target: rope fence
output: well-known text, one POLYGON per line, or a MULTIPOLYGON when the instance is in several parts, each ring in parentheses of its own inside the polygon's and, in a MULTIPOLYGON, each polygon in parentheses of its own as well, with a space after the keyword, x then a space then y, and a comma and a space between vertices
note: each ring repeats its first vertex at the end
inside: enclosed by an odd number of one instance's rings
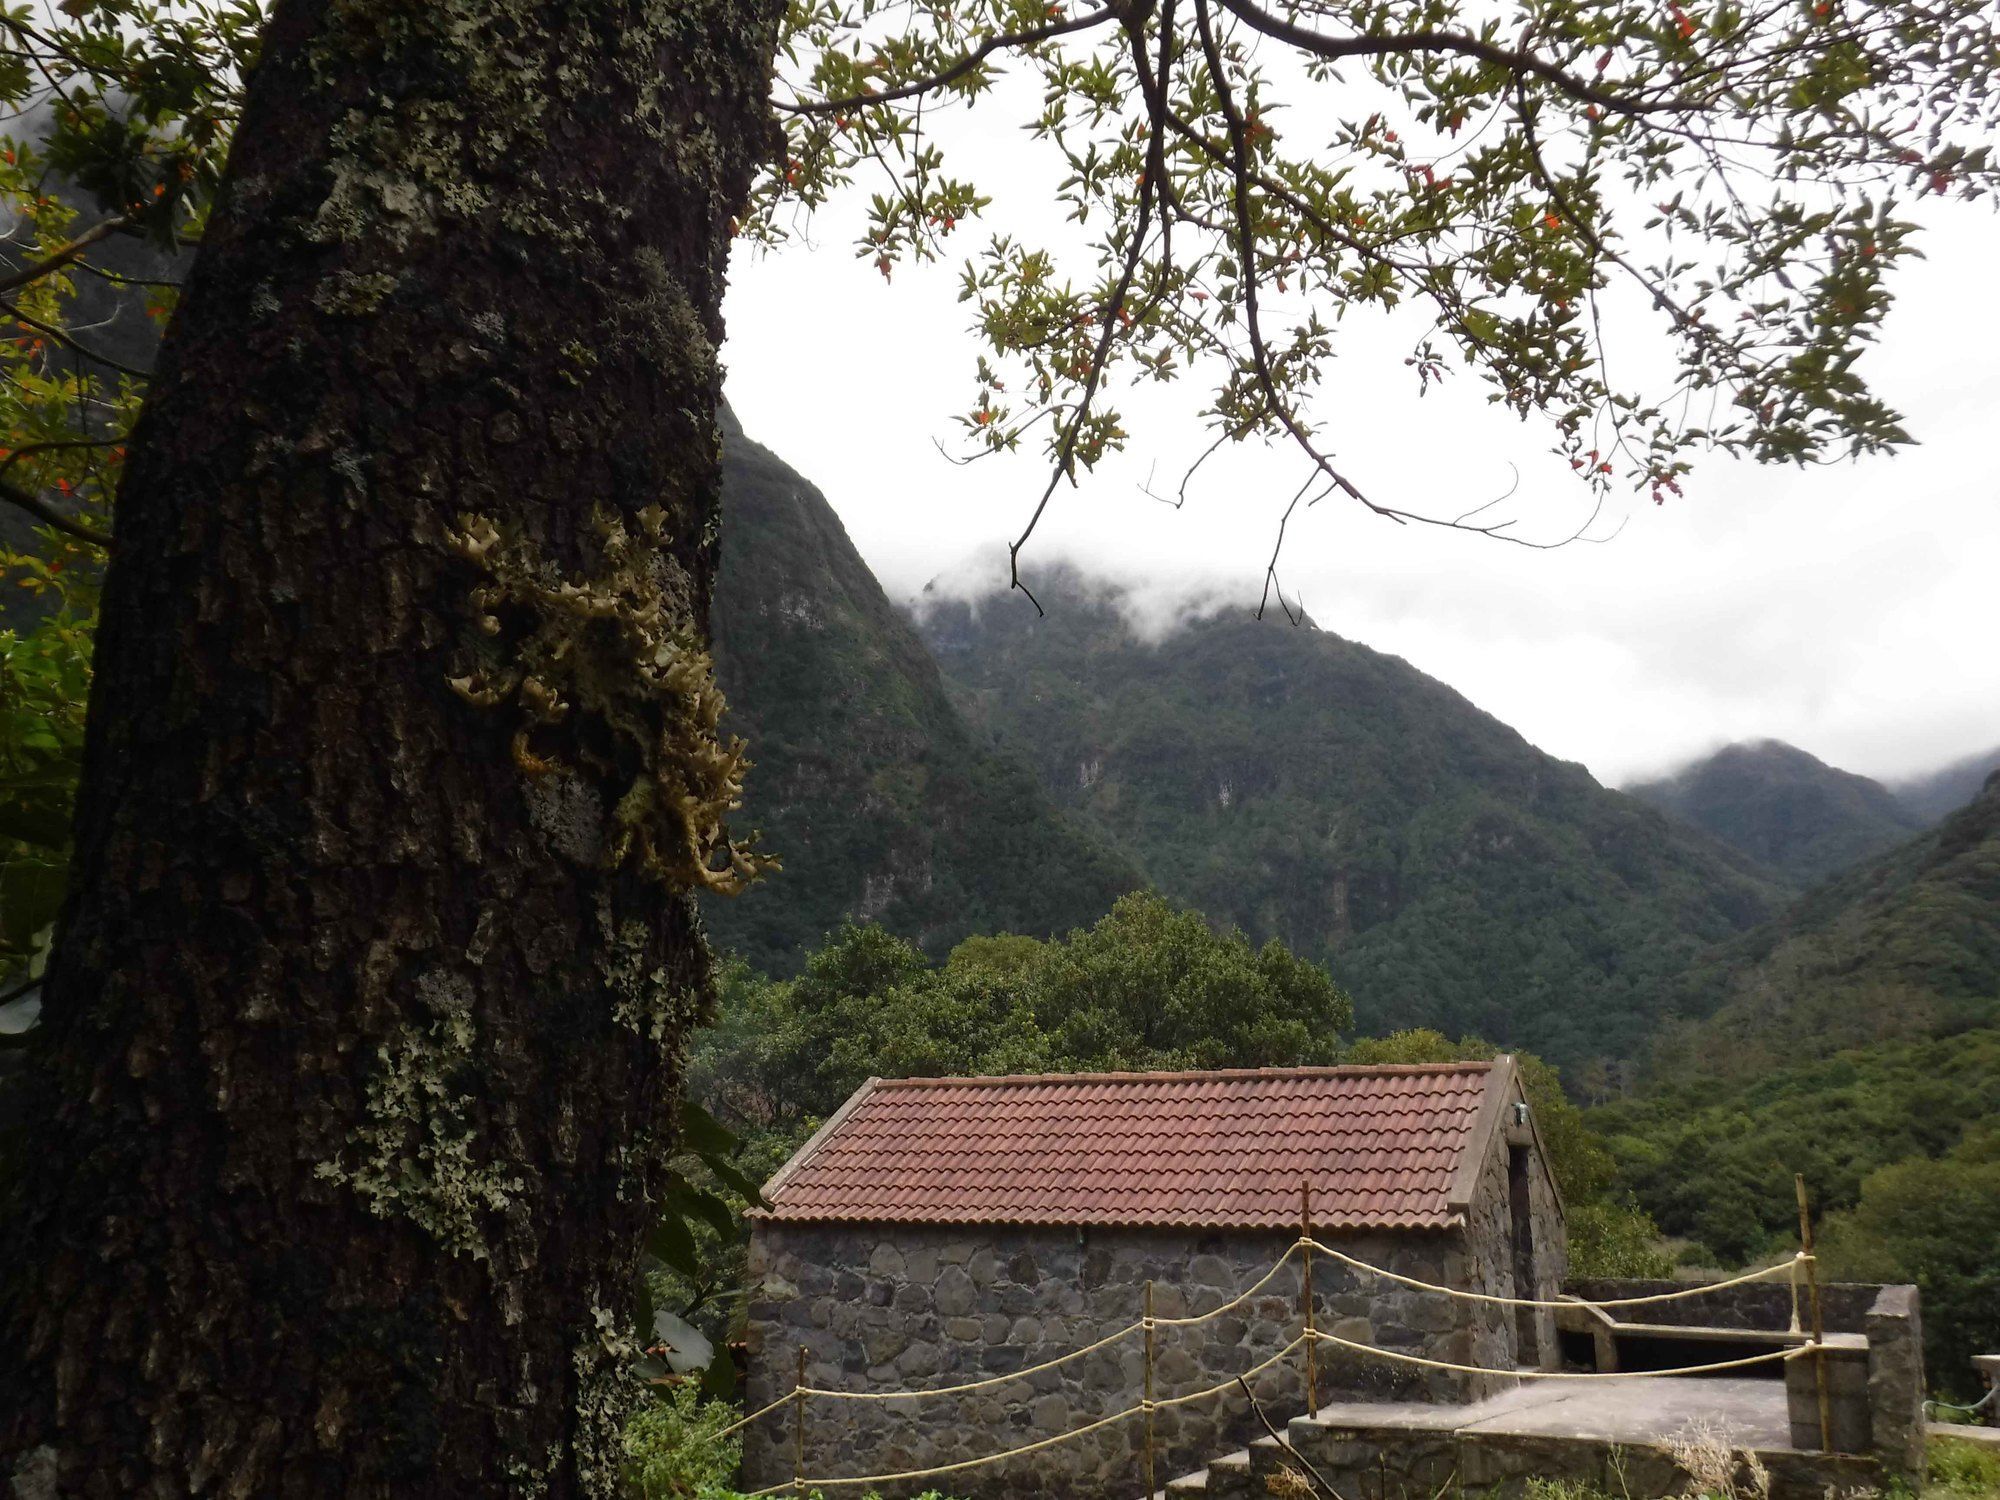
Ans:
POLYGON ((1536 1370, 1503 1371, 1443 1361, 1343 1339, 1320 1331, 1313 1335, 1314 1341, 1332 1344, 1383 1359, 1435 1369, 1478 1375, 1510 1376, 1522 1380, 1580 1380, 1631 1379, 1640 1373, 1649 1378, 1703 1374, 1767 1363, 1788 1361, 1814 1352, 1818 1346, 1809 1342, 1791 1349, 1771 1351, 1756 1355, 1667 1369, 1650 1369, 1640 1372, 1536 1370))
POLYGON ((1708 1294, 1782 1275, 1792 1275, 1811 1258, 1803 1250, 1784 1260, 1722 1281, 1647 1295, 1608 1299, 1569 1297, 1557 1299, 1522 1298, 1477 1292, 1430 1283, 1368 1263, 1315 1240, 1301 1240, 1301 1244, 1370 1275, 1416 1289, 1446 1295, 1464 1301, 1518 1308, 1552 1309, 1581 1307, 1598 1310, 1660 1304, 1708 1294))
POLYGON ((1319 1254, 1359 1272, 1420 1291, 1475 1304, 1544 1310, 1604 1310, 1658 1305, 1708 1295, 1783 1275, 1791 1280, 1793 1318, 1787 1336, 1806 1340, 1795 1347, 1700 1364, 1640 1372, 1647 1378, 1691 1376, 1821 1356, 1825 1346, 1814 1255, 1807 1227, 1802 1250, 1782 1261, 1719 1281, 1636 1296, 1604 1299, 1515 1297, 1433 1283, 1373 1264, 1318 1240, 1312 1233, 1309 1196, 1302 1199, 1301 1233, 1256 1281, 1213 1309, 1167 1318, 1152 1313, 1153 1282, 1144 1284, 1144 1316, 1088 1344, 1034 1365, 970 1381, 923 1389, 843 1390, 806 1384, 807 1349, 800 1347, 798 1378, 792 1390, 708 1437, 708 1442, 726 1438, 784 1409, 794 1410, 794 1478, 750 1493, 754 1497, 930 1478, 1003 1462, 1079 1439, 1136 1416, 1146 1417, 1145 1464, 1149 1493, 1153 1493, 1153 1413, 1210 1399, 1304 1351, 1308 1401, 1318 1410, 1316 1348, 1326 1344, 1368 1358, 1460 1374, 1526 1381, 1632 1379, 1635 1374, 1615 1371, 1504 1370, 1452 1362, 1347 1339, 1316 1328, 1313 1313, 1313 1258, 1319 1254), (983 1456, 909 1470, 858 1476, 806 1476, 804 1414, 809 1401, 910 1401, 963 1394, 1026 1380, 1117 1344, 1137 1333, 1144 1333, 1144 1395, 1138 1402, 1074 1428, 983 1456), (1262 1292, 1295 1256, 1302 1256, 1301 1331, 1286 1344, 1245 1371, 1202 1389, 1157 1400, 1152 1393, 1156 1331, 1194 1327, 1222 1316, 1262 1292), (1809 1337, 1799 1331, 1798 1282, 1804 1272, 1812 1298, 1813 1328, 1809 1337))

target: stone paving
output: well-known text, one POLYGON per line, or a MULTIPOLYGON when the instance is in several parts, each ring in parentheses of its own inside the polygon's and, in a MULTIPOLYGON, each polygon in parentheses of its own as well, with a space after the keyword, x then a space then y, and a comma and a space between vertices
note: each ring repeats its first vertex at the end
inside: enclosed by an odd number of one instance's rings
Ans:
MULTIPOLYGON (((1529 1381, 1510 1391, 1464 1406, 1395 1402, 1339 1402, 1285 1424, 1287 1442, 1316 1466, 1342 1494, 1362 1500, 1424 1500, 1448 1490, 1473 1500, 1520 1500, 1531 1479, 1562 1479, 1586 1484, 1611 1494, 1666 1495, 1682 1493, 1687 1479, 1665 1449, 1671 1440, 1703 1425, 1735 1451, 1753 1450, 1769 1473, 1771 1500, 1823 1500, 1827 1496, 1879 1490, 1883 1475, 1876 1460, 1858 1455, 1801 1451, 1792 1447, 1784 1382, 1746 1377, 1677 1378, 1637 1375, 1593 1382, 1529 1381)), ((1267 1494, 1270 1475, 1289 1460, 1267 1437, 1167 1486, 1165 1500, 1246 1500, 1267 1494)))
POLYGON ((1701 1420, 1714 1424, 1735 1448, 1780 1449, 1790 1446, 1785 1388, 1782 1381, 1743 1377, 1663 1378, 1635 1375, 1614 1380, 1525 1382, 1518 1388, 1460 1408, 1410 1404, 1340 1403, 1322 1409, 1318 1421, 1330 1426, 1382 1424, 1386 1418, 1461 1432, 1532 1436, 1569 1436, 1624 1443, 1659 1443, 1701 1420))

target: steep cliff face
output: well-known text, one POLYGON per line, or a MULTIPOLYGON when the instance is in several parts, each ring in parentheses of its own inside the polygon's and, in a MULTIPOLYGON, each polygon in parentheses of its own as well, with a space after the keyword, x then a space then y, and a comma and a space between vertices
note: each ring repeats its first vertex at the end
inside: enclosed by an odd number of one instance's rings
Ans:
POLYGON ((1926 822, 1880 783, 1827 765, 1801 749, 1775 740, 1730 745, 1666 778, 1629 787, 1629 793, 1708 833, 1788 879, 1807 885, 1887 849, 1916 832, 1926 822))
POLYGON ((1091 923, 1141 880, 1137 871, 1055 810, 1027 767, 977 738, 953 705, 925 644, 889 602, 821 493, 731 421, 726 430, 723 534, 713 624, 719 677, 730 702, 730 723, 749 740, 754 763, 741 824, 759 828, 785 868, 739 899, 708 901, 705 916, 715 940, 769 972, 785 971, 846 918, 871 919, 938 952, 971 933, 1010 931, 1047 935, 1091 923))
POLYGON ((1048 591, 1049 619, 999 600, 927 608, 921 628, 970 716, 1029 758, 1051 798, 1136 861, 1158 888, 1220 919, 1328 961, 1355 998, 1362 1031, 1423 1023, 1535 1047, 1565 1061, 1632 1052, 1658 1019, 1667 980, 1707 946, 1761 920, 1778 891, 1737 855, 1552 757, 1410 664, 1319 630, 1231 615, 1198 620, 1155 642, 1133 634, 1108 587, 1072 575, 1048 591))

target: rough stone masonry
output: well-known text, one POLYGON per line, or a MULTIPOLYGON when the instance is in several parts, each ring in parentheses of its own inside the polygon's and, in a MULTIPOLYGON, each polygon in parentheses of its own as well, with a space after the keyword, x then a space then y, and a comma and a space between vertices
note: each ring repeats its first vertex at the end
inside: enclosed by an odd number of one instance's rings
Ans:
MULTIPOLYGON (((782 1173, 772 1191, 779 1213, 756 1221, 749 1264, 749 1410, 755 1410, 792 1389, 802 1348, 807 1386, 897 1399, 808 1398, 801 1464, 792 1407, 745 1430, 744 1485, 752 1489, 793 1479, 861 1478, 957 1465, 1081 1429, 1139 1403, 1145 1388, 1145 1337, 1139 1330, 1048 1370, 952 1395, 913 1394, 1005 1375, 1073 1355, 1137 1322, 1151 1280, 1156 1318, 1153 1397, 1161 1403, 1221 1385, 1219 1394, 1154 1411, 1155 1480, 1188 1471, 1263 1429, 1233 1378, 1267 1362, 1301 1333, 1303 1314, 1298 1229, 1162 1225, 831 1222, 783 1217, 789 1194, 782 1173), (1264 1285, 1237 1301, 1291 1251, 1291 1257, 1264 1285), (1170 1321, 1215 1312, 1196 1324, 1170 1321)), ((1521 1130, 1467 1133, 1467 1202, 1445 1227, 1315 1231, 1319 1239, 1361 1260, 1434 1285, 1515 1294, 1517 1271, 1533 1266, 1533 1296, 1553 1297, 1565 1269, 1561 1208, 1544 1172, 1520 1173, 1521 1130), (1525 1234, 1537 1253, 1517 1260, 1525 1234)), ((1514 1371, 1529 1340, 1553 1360, 1554 1324, 1543 1315, 1526 1329, 1511 1311, 1400 1285, 1316 1254, 1312 1272, 1316 1327, 1360 1346, 1498 1371, 1514 1371)), ((890 1496, 937 1488, 958 1496, 1128 1497, 1144 1490, 1144 1417, 1136 1414, 1020 1457, 923 1478, 867 1485, 890 1496)), ((1460 1402, 1488 1394, 1498 1383, 1320 1345, 1319 1397, 1460 1402)), ((1278 1424, 1305 1409, 1303 1347, 1249 1378, 1258 1401, 1278 1424)))

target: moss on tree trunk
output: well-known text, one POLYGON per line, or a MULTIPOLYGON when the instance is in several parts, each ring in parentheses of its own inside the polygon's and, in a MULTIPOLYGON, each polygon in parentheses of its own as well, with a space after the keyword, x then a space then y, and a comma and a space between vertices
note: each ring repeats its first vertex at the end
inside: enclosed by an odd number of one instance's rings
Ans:
POLYGON ((0 1231, 0 1472, 22 1496, 606 1495, 613 1486, 633 1260, 670 1135, 684 1036, 707 998, 708 964, 690 889, 739 879, 746 865, 718 824, 740 764, 719 732, 704 643, 716 531, 719 310, 731 221, 771 140, 765 102, 778 8, 762 1, 283 0, 271 22, 218 211, 132 444, 100 637, 74 877, 31 1077, 33 1136, 0 1231))

